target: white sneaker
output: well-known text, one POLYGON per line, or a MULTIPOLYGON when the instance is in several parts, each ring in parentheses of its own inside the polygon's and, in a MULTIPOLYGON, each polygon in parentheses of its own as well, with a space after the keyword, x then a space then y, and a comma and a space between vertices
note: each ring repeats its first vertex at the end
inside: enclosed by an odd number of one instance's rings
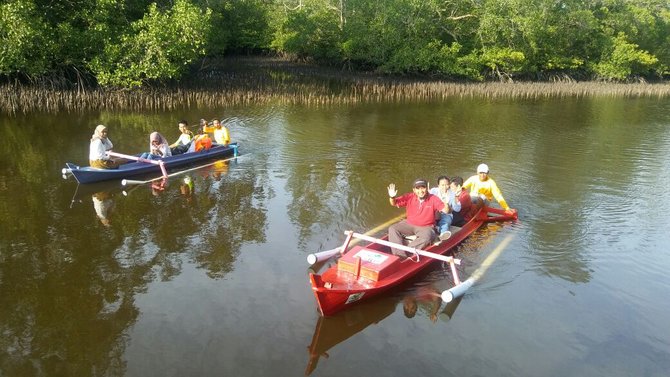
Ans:
POLYGON ((450 231, 445 231, 439 235, 439 239, 442 241, 444 241, 450 238, 452 234, 450 231))

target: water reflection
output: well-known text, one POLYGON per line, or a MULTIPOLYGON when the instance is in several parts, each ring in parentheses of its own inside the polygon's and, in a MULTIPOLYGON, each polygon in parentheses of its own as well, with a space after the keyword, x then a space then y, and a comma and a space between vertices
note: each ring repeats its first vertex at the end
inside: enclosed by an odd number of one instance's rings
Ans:
POLYGON ((453 316, 462 298, 443 305, 435 284, 413 286, 404 292, 400 292, 402 299, 397 296, 387 295, 371 302, 366 302, 330 317, 319 316, 314 331, 311 343, 308 348, 309 358, 305 371, 305 375, 309 375, 315 371, 321 358, 330 359, 329 351, 374 324, 378 324, 395 312, 398 303, 402 301, 403 311, 407 319, 428 319, 437 325, 448 322, 453 316), (417 311, 421 315, 415 318, 417 311), (436 300, 434 293, 438 295, 436 300))
POLYGON ((124 333, 138 320, 139 310, 134 303, 135 294, 146 290, 147 284, 158 279, 169 280, 180 273, 183 261, 195 260, 209 277, 220 278, 230 271, 242 245, 247 242, 263 242, 266 219, 263 192, 257 191, 257 180, 251 170, 225 176, 202 175, 165 185, 158 196, 153 196, 151 184, 134 186, 125 192, 118 182, 76 186, 72 194, 72 181, 64 181, 63 188, 70 192, 67 199, 61 202, 71 209, 60 214, 58 201, 46 201, 46 218, 27 217, 37 223, 26 228, 19 219, 17 226, 2 229, 30 229, 40 230, 23 234, 25 242, 8 231, 9 241, 0 241, 0 304, 1 359, 0 370, 6 375, 124 375, 124 353, 128 343, 124 333), (102 225, 99 229, 89 227, 93 219, 102 225))
MULTIPOLYGON (((203 108, 169 113, 99 113, 22 116, 14 119, 0 118, 0 139, 5 141, 0 160, 0 375, 123 375, 128 360, 156 357, 152 346, 128 356, 128 344, 139 339, 155 340, 153 332, 135 326, 147 308, 137 299, 139 291, 151 297, 150 284, 201 273, 210 285, 152 297, 156 316, 142 318, 160 323, 164 311, 182 319, 184 309, 173 302, 183 292, 206 314, 222 307, 238 309, 203 325, 203 334, 192 334, 189 325, 176 320, 172 345, 197 338, 192 355, 175 351, 174 365, 202 364, 201 375, 223 366, 230 375, 280 370, 291 376, 302 372, 307 335, 296 337, 313 314, 313 304, 302 265, 306 253, 341 245, 343 229, 363 231, 400 213, 387 202, 385 188, 389 181, 410 182, 419 175, 433 178, 437 170, 468 177, 480 161, 488 161, 510 205, 520 210, 519 224, 489 224, 458 249, 464 271, 472 271, 501 232, 516 232, 516 240, 468 302, 468 312, 485 313, 495 306, 496 316, 458 316, 459 326, 447 327, 453 338, 437 332, 450 315, 440 308, 434 325, 435 304, 423 294, 406 299, 417 303, 415 317, 407 320, 398 306, 405 296, 370 302, 378 313, 356 323, 356 309, 342 313, 352 324, 379 323, 395 311, 404 326, 371 341, 386 341, 415 356, 416 364, 380 352, 380 362, 391 366, 396 374, 411 374, 418 364, 431 376, 444 372, 444 364, 432 359, 450 357, 450 365, 464 374, 517 374, 520 369, 547 376, 566 365, 577 371, 598 370, 612 360, 610 339, 617 339, 623 350, 645 349, 651 374, 667 370, 665 319, 670 308, 659 298, 668 290, 666 245, 669 202, 658 197, 669 186, 670 104, 667 100, 582 98, 533 101, 450 100, 442 103, 311 107, 272 106, 237 109, 248 125, 232 130, 234 137, 253 150, 253 158, 209 171, 190 173, 191 183, 176 178, 154 197, 150 185, 137 186, 129 196, 120 195, 120 187, 81 191, 73 198, 74 182, 60 180, 60 169, 66 160, 86 161, 91 126, 102 122, 116 129, 114 143, 127 152, 144 149, 144 135, 154 130, 173 136, 174 119, 200 119, 203 108), (598 362, 576 356, 573 350, 602 349, 598 362), (283 344, 281 352, 244 337, 253 329, 263 344, 283 344), (91 209, 94 200, 115 202, 107 211, 91 209), (225 362, 208 364, 198 357, 214 353, 225 362), (548 348, 535 346, 538 333, 550 340, 548 348), (214 340, 206 335, 213 326, 222 330, 214 340), (420 339, 408 339, 403 335, 419 333, 420 339), (417 347, 423 344, 430 345, 431 353, 417 347)), ((355 328, 341 323, 313 353, 320 355, 349 338, 356 345, 355 328)), ((640 363, 623 366, 625 374, 636 375, 645 372, 640 363)), ((170 374, 171 369, 157 356, 155 374, 170 374)))
POLYGON ((185 176, 182 180, 180 184, 180 192, 187 202, 190 203, 192 202, 192 198, 194 191, 194 186, 193 179, 189 176, 185 176))
POLYGON ((115 206, 115 203, 110 193, 103 191, 102 192, 96 193, 92 195, 92 198, 95 211, 100 221, 104 226, 108 227, 111 225, 111 221, 110 217, 113 210, 115 206))
POLYGON ((408 318, 413 318, 416 314, 420 305, 424 311, 427 312, 429 317, 432 322, 436 322, 438 313, 442 302, 440 295, 441 292, 431 287, 422 287, 419 291, 406 295, 403 299, 403 313, 408 318))
POLYGON ((311 343, 308 348, 309 356, 308 364, 305 371, 305 375, 311 374, 317 367, 320 358, 329 358, 328 351, 339 344, 347 340, 371 325, 378 323, 390 315, 394 312, 397 304, 397 299, 389 297, 373 301, 375 302, 364 303, 350 310, 345 311, 331 317, 325 317, 319 316, 317 322, 312 339, 311 343))

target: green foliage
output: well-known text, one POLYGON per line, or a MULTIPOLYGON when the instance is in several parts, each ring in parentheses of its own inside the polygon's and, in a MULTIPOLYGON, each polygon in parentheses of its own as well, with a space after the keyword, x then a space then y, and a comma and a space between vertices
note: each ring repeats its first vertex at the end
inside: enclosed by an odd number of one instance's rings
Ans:
POLYGON ((44 22, 39 16, 32 1, 28 0, 17 0, 0 4, 0 75, 24 74, 31 76, 40 75, 46 73, 50 65, 48 58, 50 54, 52 45, 46 37, 48 28, 44 22))
POLYGON ((364 65, 371 65, 381 71, 392 73, 415 72, 430 72, 453 75, 460 75, 463 70, 456 64, 463 45, 457 41, 468 31, 462 28, 452 30, 453 19, 444 15, 468 10, 464 8, 447 8, 454 5, 434 0, 421 1, 403 0, 392 0, 378 3, 364 0, 347 1, 346 21, 344 28, 345 41, 343 47, 344 56, 347 60, 364 65))
POLYGON ((607 52, 601 61, 594 65, 594 71, 602 78, 609 80, 615 79, 622 80, 632 75, 640 75, 649 73, 658 62, 657 58, 646 51, 641 50, 638 45, 628 42, 625 34, 622 32, 612 39, 611 51, 607 52))
POLYGON ((228 48, 235 51, 267 50, 270 46, 272 36, 270 32, 269 19, 269 10, 265 0, 226 0, 222 10, 222 19, 220 24, 216 23, 212 29, 226 34, 225 40, 228 48))
POLYGON ((670 3, 666 0, 366 0, 165 0, 154 3, 150 0, 11 0, 0 2, 0 76, 37 78, 62 74, 72 78, 71 72, 88 74, 103 86, 136 87, 154 80, 178 79, 184 75, 190 64, 203 55, 219 57, 228 52, 245 53, 271 50, 280 54, 331 64, 340 64, 394 74, 415 73, 437 74, 476 80, 497 79, 541 78, 556 74, 612 80, 625 80, 635 76, 667 78, 670 74, 670 3))
POLYGON ((480 62, 493 74, 497 77, 503 79, 510 78, 513 74, 521 72, 524 68, 526 63, 526 58, 523 52, 517 51, 510 48, 491 48, 482 52, 480 56, 480 62))
POLYGON ((119 43, 111 44, 106 47, 103 55, 96 57, 91 63, 90 67, 102 85, 129 87, 140 86, 148 80, 161 80, 181 77, 188 65, 199 56, 204 55, 206 38, 210 27, 211 10, 204 12, 186 0, 177 0, 172 8, 161 11, 155 3, 150 5, 146 16, 132 24, 131 32, 122 36, 119 43))
POLYGON ((277 27, 271 46, 276 49, 285 53, 294 55, 300 58, 311 58, 322 61, 337 61, 341 56, 341 31, 337 14, 327 7, 325 2, 314 1, 298 7, 294 10, 285 12, 275 20, 277 27))

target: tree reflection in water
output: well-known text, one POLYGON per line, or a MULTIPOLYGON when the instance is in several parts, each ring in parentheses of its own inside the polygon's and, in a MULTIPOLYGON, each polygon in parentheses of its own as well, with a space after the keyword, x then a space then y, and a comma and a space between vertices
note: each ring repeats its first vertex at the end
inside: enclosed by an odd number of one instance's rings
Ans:
MULTIPOLYGON (((250 171, 239 171, 216 182, 210 177, 195 177, 188 202, 182 194, 179 183, 168 187, 156 197, 147 190, 138 189, 131 195, 122 197, 117 195, 121 190, 117 183, 107 190, 90 192, 100 187, 79 190, 71 200, 66 192, 60 193, 61 201, 55 200, 25 205, 25 211, 44 214, 27 221, 16 219, 0 243, 0 369, 8 375, 123 375, 125 370, 123 355, 127 346, 125 332, 139 319, 139 312, 134 303, 134 295, 147 290, 147 284, 157 279, 168 280, 179 274, 184 261, 195 261, 210 277, 220 278, 230 271, 242 244, 249 242, 264 242, 266 224, 265 191, 258 188, 257 178, 250 171), (75 205, 67 213, 59 209, 83 201, 93 197, 95 212, 89 206, 75 205)), ((11 188, 20 193, 21 187, 11 188)), ((1 223, 10 224, 5 217, 1 223)))

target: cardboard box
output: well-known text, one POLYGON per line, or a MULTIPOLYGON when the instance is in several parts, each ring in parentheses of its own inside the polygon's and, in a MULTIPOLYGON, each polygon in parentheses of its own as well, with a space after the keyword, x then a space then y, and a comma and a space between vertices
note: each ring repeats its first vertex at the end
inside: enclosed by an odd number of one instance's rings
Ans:
POLYGON ((399 257, 394 255, 374 250, 366 249, 360 246, 355 246, 338 260, 338 270, 348 272, 355 275, 357 272, 357 260, 359 257, 361 261, 360 270, 360 276, 371 280, 378 281, 396 272, 399 267, 400 263, 399 257))

